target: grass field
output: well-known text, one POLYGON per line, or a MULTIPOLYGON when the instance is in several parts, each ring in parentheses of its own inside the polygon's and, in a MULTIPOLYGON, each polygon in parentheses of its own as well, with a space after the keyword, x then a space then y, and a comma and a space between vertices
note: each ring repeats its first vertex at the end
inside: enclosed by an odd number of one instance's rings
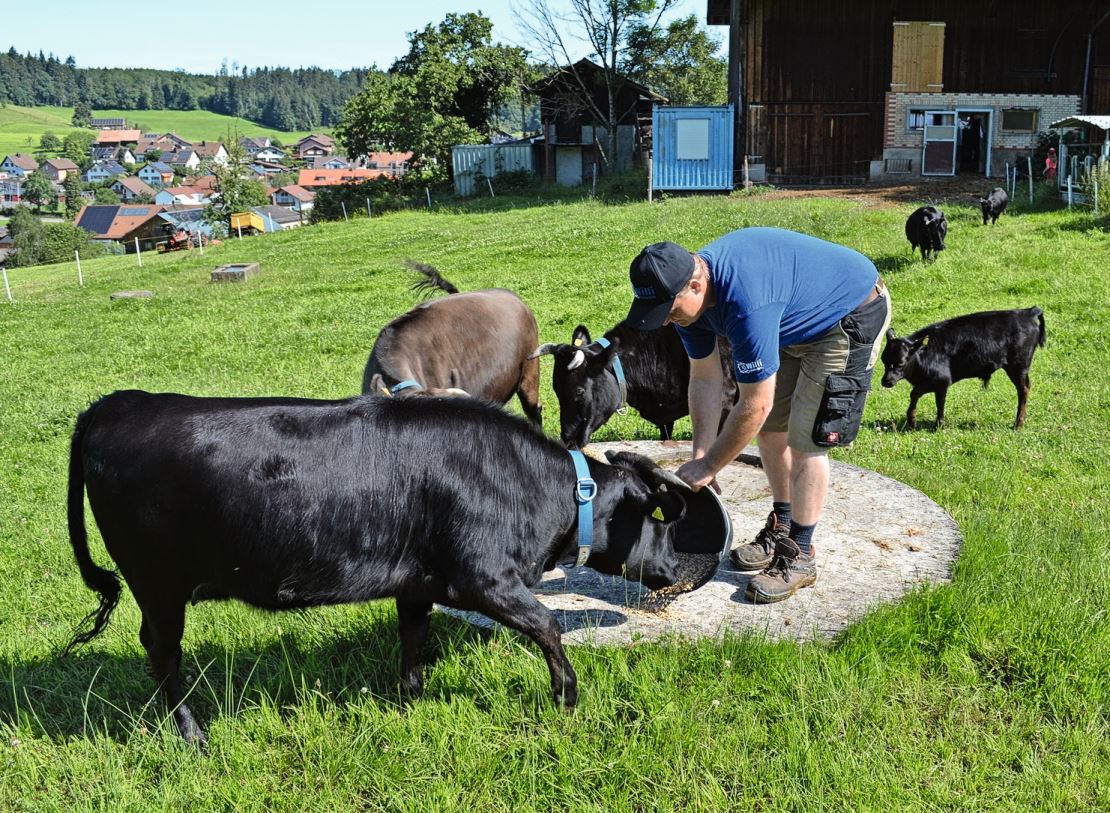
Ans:
MULTIPOLYGON (((526 207, 498 198, 501 211, 399 214, 226 243, 206 254, 104 258, 84 264, 85 288, 78 288, 73 266, 11 270, 15 305, 0 300, 0 330, 6 338, 0 398, 0 811, 702 810, 891 811, 1078 811, 1110 809, 1110 559, 1108 327, 1110 235, 1065 212, 1007 213, 995 228, 981 228, 973 210, 949 205, 949 245, 934 265, 911 262, 901 230, 909 207, 883 209, 835 199, 695 198, 619 206, 585 202, 526 207), (353 395, 377 329, 414 302, 399 261, 408 257, 435 264, 462 289, 510 286, 535 308, 542 341, 566 341, 578 321, 599 333, 626 313, 628 261, 645 242, 670 238, 695 247, 735 227, 757 224, 797 229, 850 245, 875 259, 892 291, 898 332, 978 309, 1042 306, 1049 342, 1034 359, 1028 426, 1013 432, 1014 390, 1002 374, 985 390, 968 380, 949 392, 947 428, 931 432, 932 399, 922 402, 919 432, 901 431, 909 389, 874 389, 857 445, 836 455, 918 487, 952 513, 966 537, 951 585, 924 589, 865 618, 832 643, 798 645, 733 634, 720 641, 637 643, 624 648, 569 648, 582 695, 575 713, 558 712, 548 699, 546 666, 536 647, 505 631, 485 636, 441 615, 432 624, 439 660, 427 670, 427 696, 409 703, 400 696, 396 617, 392 602, 270 615, 231 602, 190 607, 184 648, 194 708, 212 746, 204 758, 179 742, 155 694, 137 634, 139 614, 127 590, 105 634, 66 659, 56 653, 96 601, 79 578, 68 543, 64 508, 68 441, 75 416, 92 398, 119 387, 219 395, 353 395), (243 286, 211 286, 207 275, 217 263, 259 260, 263 274, 243 286), (109 302, 108 293, 127 287, 154 290, 152 300, 109 302)), ((597 436, 654 438, 651 428, 629 413, 597 436)), ((547 389, 545 424, 557 429, 557 405, 547 389)), ((93 558, 111 565, 93 530, 93 558)))
MULTIPOLYGON (((293 143, 309 132, 285 132, 267 128, 242 118, 226 116, 206 111, 144 111, 94 110, 93 117, 122 117, 145 132, 160 132, 173 131, 187 140, 225 140, 228 132, 275 138, 286 144, 293 143)), ((0 108, 0 156, 16 152, 30 153, 37 149, 42 133, 50 131, 63 138, 71 130, 72 108, 52 107, 24 107, 9 105, 0 108)), ((325 129, 315 132, 329 132, 325 129)))

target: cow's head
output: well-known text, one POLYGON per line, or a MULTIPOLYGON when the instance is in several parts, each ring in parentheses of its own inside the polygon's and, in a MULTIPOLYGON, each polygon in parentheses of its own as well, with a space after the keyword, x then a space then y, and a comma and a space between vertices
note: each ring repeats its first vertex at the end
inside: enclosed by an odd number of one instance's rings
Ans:
POLYGON ((469 397, 469 393, 456 386, 459 377, 456 370, 452 370, 448 387, 426 387, 419 385, 400 388, 388 386, 380 373, 376 373, 372 376, 368 393, 388 397, 404 398, 416 396, 454 396, 469 397))
POLYGON ((941 250, 945 249, 945 240, 948 228, 948 224, 946 218, 943 213, 937 212, 937 214, 930 223, 930 227, 933 232, 934 242, 934 246, 937 250, 941 250))
POLYGON ((673 585, 677 579, 678 562, 674 547, 674 528, 686 513, 686 495, 690 488, 673 474, 660 468, 648 458, 629 452, 608 452, 606 456, 617 477, 616 487, 607 488, 596 498, 603 503, 595 507, 595 543, 586 565, 600 572, 612 575, 624 575, 627 579, 638 581, 651 590, 673 585))
POLYGON ((559 401, 561 440, 570 449, 585 448, 594 432, 608 420, 622 405, 621 389, 611 364, 618 350, 619 340, 614 338, 608 348, 593 344, 586 326, 578 325, 573 332, 571 344, 544 344, 530 356, 553 355, 555 361, 552 379, 553 389, 559 401))
POLYGON ((882 361, 884 365, 883 386, 889 388, 893 387, 904 378, 918 351, 928 343, 928 336, 915 339, 897 337, 894 330, 889 328, 886 335, 887 341, 882 354, 882 361))

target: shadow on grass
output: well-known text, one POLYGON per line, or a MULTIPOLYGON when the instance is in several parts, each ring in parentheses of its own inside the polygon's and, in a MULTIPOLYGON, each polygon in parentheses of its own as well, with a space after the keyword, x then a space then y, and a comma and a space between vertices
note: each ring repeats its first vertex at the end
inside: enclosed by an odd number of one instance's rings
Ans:
POLYGON ((927 267, 927 264, 920 260, 919 255, 899 254, 895 255, 886 255, 872 258, 877 269, 881 275, 893 275, 908 271, 912 271, 927 267))
MULTIPOLYGON (((402 708, 422 700, 410 697, 400 686, 400 644, 395 619, 375 621, 367 635, 337 637, 318 647, 301 647, 286 637, 267 647, 239 649, 203 644, 184 653, 181 672, 189 696, 187 702, 205 729, 219 716, 233 715, 263 700, 289 715, 320 693, 340 709, 367 694, 379 704, 402 708)), ((62 657, 59 653, 40 660, 0 662, 0 726, 26 726, 41 736, 64 739, 101 733, 124 743, 145 727, 172 726, 145 657, 118 657, 89 649, 62 657)), ((424 651, 425 675, 441 653, 488 641, 493 634, 442 613, 433 613, 431 631, 424 651)), ((442 670, 433 689, 426 687, 425 697, 477 696, 464 675, 456 680, 457 670, 442 670)), ((546 683, 534 687, 537 693, 547 694, 546 683)))

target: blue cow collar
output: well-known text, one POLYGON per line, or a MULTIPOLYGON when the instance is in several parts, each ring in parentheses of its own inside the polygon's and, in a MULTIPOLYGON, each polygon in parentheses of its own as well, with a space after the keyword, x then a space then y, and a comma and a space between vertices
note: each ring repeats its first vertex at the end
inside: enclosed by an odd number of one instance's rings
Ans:
POLYGON ((574 567, 581 567, 586 563, 591 551, 593 531, 593 514, 592 503, 598 491, 596 481, 591 477, 585 456, 579 451, 570 449, 569 453, 574 465, 576 476, 574 495, 578 508, 578 551, 574 567))
MULTIPOLYGON (((623 414, 627 411, 627 385, 622 365, 618 353, 614 353, 612 357, 613 367, 613 372, 616 378, 620 392, 620 405, 617 410, 618 413, 623 414)), ((602 336, 593 343, 604 349, 610 346, 611 342, 602 336)))

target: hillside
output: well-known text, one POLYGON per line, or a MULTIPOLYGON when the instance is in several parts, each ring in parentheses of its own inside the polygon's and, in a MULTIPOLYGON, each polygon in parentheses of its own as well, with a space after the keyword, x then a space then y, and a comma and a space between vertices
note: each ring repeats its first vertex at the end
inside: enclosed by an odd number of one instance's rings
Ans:
MULTIPOLYGON (((188 111, 159 110, 153 111, 130 111, 106 109, 93 109, 93 117, 122 117, 147 132, 160 132, 173 131, 190 141, 209 140, 224 140, 230 130, 244 135, 267 136, 286 144, 291 143, 306 135, 307 131, 285 132, 261 126, 245 119, 200 110, 188 111)), ((26 107, 8 105, 0 108, 0 155, 17 152, 31 153, 35 150, 43 133, 50 131, 62 138, 73 129, 70 125, 73 109, 64 107, 26 107)), ((327 128, 314 132, 330 132, 327 128)))

